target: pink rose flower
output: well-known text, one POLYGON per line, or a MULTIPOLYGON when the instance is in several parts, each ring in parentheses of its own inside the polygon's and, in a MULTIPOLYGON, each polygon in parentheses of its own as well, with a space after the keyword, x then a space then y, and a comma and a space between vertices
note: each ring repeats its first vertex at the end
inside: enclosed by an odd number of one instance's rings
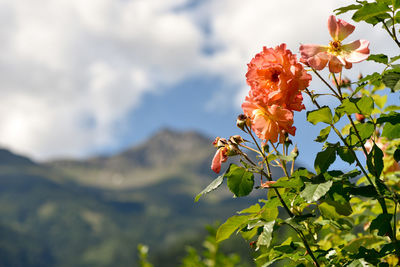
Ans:
POLYGON ((300 46, 301 59, 300 61, 309 66, 317 70, 322 70, 328 64, 330 72, 335 73, 341 72, 343 66, 347 69, 351 68, 353 63, 358 63, 368 58, 370 52, 368 47, 370 42, 366 40, 359 40, 346 44, 342 44, 342 41, 354 31, 356 27, 332 15, 328 18, 328 29, 333 40, 327 46, 312 44, 304 44, 300 46))

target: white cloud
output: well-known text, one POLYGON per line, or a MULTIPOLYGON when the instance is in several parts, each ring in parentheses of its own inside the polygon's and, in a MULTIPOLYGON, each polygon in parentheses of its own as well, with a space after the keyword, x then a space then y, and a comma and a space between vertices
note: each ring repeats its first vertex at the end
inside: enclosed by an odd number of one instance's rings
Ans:
POLYGON ((4 40, 0 57, 0 83, 2 87, 0 94, 0 143, 19 152, 27 153, 38 158, 47 158, 53 156, 83 156, 102 147, 111 147, 117 145, 115 124, 139 104, 144 93, 172 84, 194 73, 197 66, 186 59, 196 60, 201 56, 202 32, 186 14, 170 11, 175 7, 184 4, 186 0, 141 1, 89 0, 60 0, 22 1, 1 0, 0 20, 4 26, 0 32, 0 40, 4 40))
MULTIPOLYGON (((325 43, 329 37, 326 28, 326 19, 335 7, 348 4, 346 0, 321 1, 317 0, 298 1, 260 0, 207 0, 199 2, 187 0, 21 0, 0 0, 0 40, 2 47, 0 58, 0 126, 0 144, 39 158, 47 158, 53 156, 84 156, 103 147, 112 147, 117 145, 115 124, 123 120, 127 113, 139 105, 144 94, 149 92, 156 93, 164 87, 174 84, 193 75, 220 77, 227 83, 224 89, 216 93, 208 108, 218 105, 238 105, 247 89, 244 77, 248 62, 264 46, 275 46, 285 41, 295 53, 300 42, 325 43), (211 53, 203 52, 204 48, 211 48, 211 53), (192 4, 192 8, 186 9, 182 7, 192 4)), ((361 25, 356 31, 355 38, 367 34, 377 40, 383 37, 361 25)), ((371 48, 383 48, 372 44, 371 48)))

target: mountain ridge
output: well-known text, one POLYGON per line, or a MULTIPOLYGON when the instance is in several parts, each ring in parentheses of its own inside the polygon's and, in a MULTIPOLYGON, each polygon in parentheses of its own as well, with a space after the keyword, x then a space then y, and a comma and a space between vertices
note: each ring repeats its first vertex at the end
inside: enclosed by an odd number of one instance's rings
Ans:
MULTIPOLYGON (((211 159, 215 151, 210 139, 194 131, 181 131, 164 130, 157 133, 143 143, 106 158, 69 161, 60 161, 41 163, 35 163, 27 157, 18 155, 6 150, 2 151, 6 165, 0 165, 0 226, 9 230, 11 236, 0 236, 0 244, 5 243, 10 244, 9 248, 0 248, 0 255, 13 251, 17 251, 11 255, 20 255, 24 253, 31 255, 26 266, 83 266, 135 266, 136 257, 134 252, 138 243, 144 243, 150 246, 153 252, 166 255, 178 244, 185 244, 186 240, 191 240, 208 224, 224 220, 238 210, 244 209, 266 193, 261 188, 248 197, 232 199, 232 193, 223 185, 210 195, 204 196, 195 204, 194 197, 198 193, 217 176, 210 168, 211 159), (28 247, 33 242, 38 248, 33 250, 28 247), (10 239, 18 240, 18 243, 9 243, 10 239), (135 162, 140 155, 145 157, 135 162), (21 237, 29 239, 25 243, 21 237)), ((180 263, 177 257, 157 262, 155 266, 176 266, 180 263)), ((18 259, 9 258, 7 263, 0 260, 0 266, 18 266, 18 259)), ((182 245, 178 250, 184 253, 182 245)))

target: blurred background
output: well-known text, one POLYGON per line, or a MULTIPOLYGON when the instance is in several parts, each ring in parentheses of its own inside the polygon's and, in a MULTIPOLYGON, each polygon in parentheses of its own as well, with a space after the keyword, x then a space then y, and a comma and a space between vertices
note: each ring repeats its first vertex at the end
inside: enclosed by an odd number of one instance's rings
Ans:
MULTIPOLYGON (((214 150, 211 143, 215 136, 227 137, 240 133, 235 124, 237 115, 241 113, 240 106, 248 90, 245 80, 248 61, 265 46, 272 47, 284 42, 296 54, 300 43, 328 44, 330 37, 326 26, 328 16, 338 7, 350 4, 347 0, 268 1, 210 0, 0 0, 0 194, 0 266, 136 266, 136 248, 139 243, 149 244, 153 262, 163 262, 159 266, 177 266, 186 245, 202 244, 204 226, 218 220, 222 221, 257 198, 233 199, 231 194, 223 189, 194 203, 194 196, 216 176, 209 169, 214 150)), ((314 154, 321 146, 312 142, 321 129, 306 123, 304 111, 295 115, 296 137, 292 138, 300 150, 299 165, 313 167, 314 154)), ((371 39, 371 53, 390 52, 393 47, 382 31, 373 31, 369 25, 361 24, 347 40, 371 39)), ((356 65, 356 69, 345 74, 351 78, 375 70, 376 66, 366 62, 356 65)), ((313 80, 310 89, 324 90, 321 82, 313 80)), ((306 109, 313 108, 305 95, 306 109)), ((348 22, 350 16, 340 16, 348 22)))

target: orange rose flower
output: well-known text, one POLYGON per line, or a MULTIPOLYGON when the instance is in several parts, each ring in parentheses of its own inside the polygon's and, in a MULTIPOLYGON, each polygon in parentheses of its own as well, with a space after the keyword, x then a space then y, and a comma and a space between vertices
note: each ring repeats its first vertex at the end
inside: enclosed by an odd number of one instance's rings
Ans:
POLYGON ((305 107, 302 103, 303 99, 301 93, 309 84, 311 77, 304 69, 302 65, 297 60, 296 55, 293 55, 290 50, 286 50, 286 44, 282 44, 273 49, 264 47, 262 52, 258 53, 251 61, 248 65, 248 71, 246 75, 247 82, 251 88, 249 95, 254 101, 263 103, 269 106, 276 105, 289 110, 301 111, 305 107))
POLYGON ((294 135, 296 128, 292 126, 293 122, 293 115, 292 111, 283 108, 277 105, 265 106, 260 104, 252 98, 246 97, 246 101, 242 104, 242 108, 244 112, 251 120, 251 126, 253 130, 258 137, 263 140, 270 141, 274 143, 278 141, 283 142, 285 137, 284 132, 294 135))

